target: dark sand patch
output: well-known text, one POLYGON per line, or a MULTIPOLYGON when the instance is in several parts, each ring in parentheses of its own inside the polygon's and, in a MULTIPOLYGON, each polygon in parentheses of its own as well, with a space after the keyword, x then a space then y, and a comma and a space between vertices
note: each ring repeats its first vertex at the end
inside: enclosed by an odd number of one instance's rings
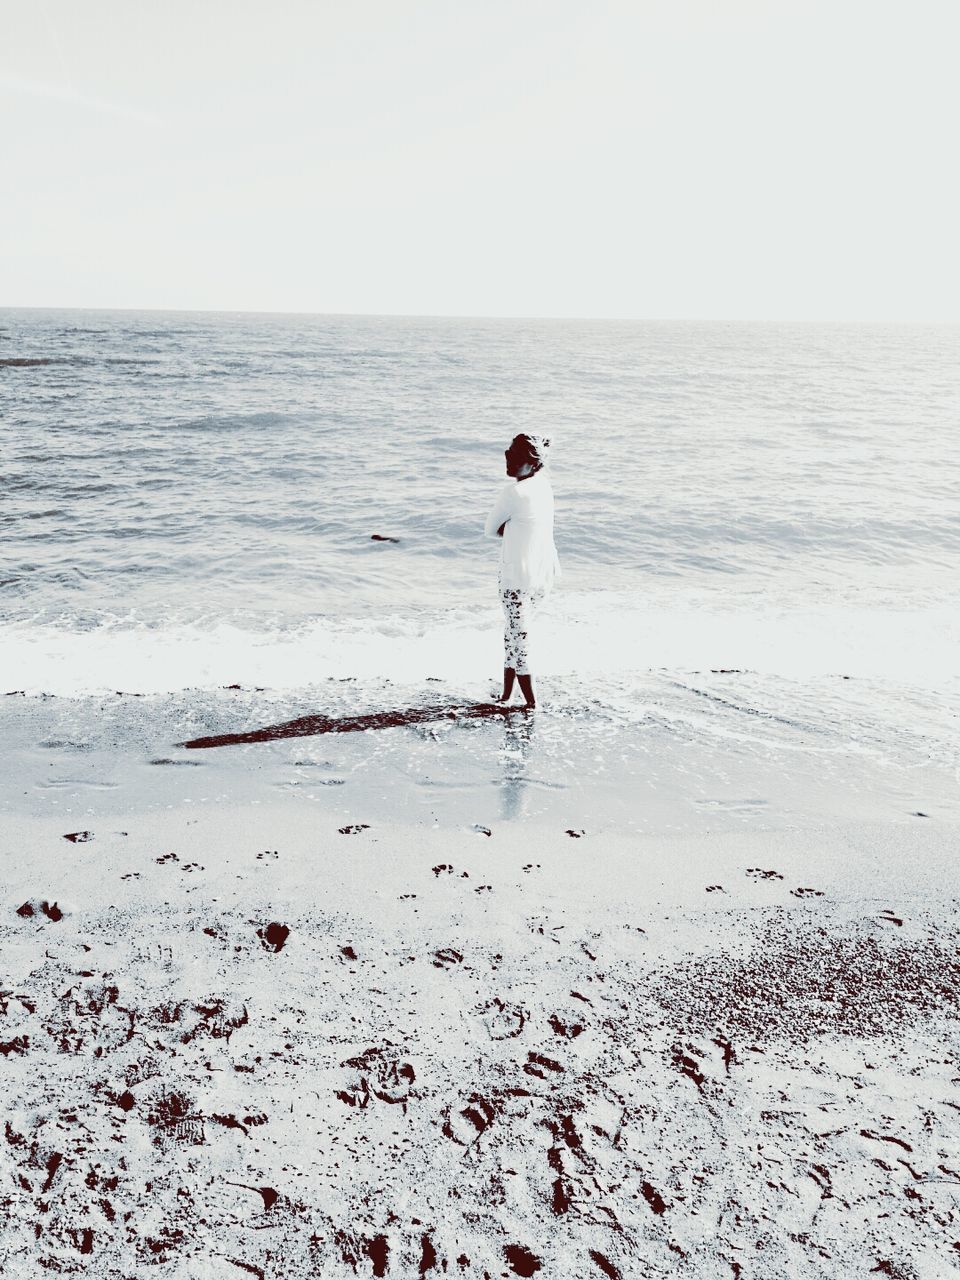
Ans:
POLYGON ((720 1026, 730 1033, 797 1042, 828 1033, 865 1037, 906 1031, 914 1022, 935 1016, 960 1017, 960 956, 953 935, 943 939, 933 936, 902 941, 874 934, 871 923, 853 925, 839 934, 824 928, 822 922, 794 916, 776 917, 767 921, 744 956, 725 949, 701 955, 657 974, 658 1000, 664 1010, 695 1034, 708 1034, 720 1026))

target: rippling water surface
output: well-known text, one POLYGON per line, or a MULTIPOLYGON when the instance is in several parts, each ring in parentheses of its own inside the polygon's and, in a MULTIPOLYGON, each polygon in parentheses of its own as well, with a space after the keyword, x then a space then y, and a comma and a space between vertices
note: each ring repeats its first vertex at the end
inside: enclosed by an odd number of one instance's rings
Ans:
POLYGON ((502 480, 503 448, 525 427, 550 434, 562 582, 549 607, 541 665, 547 673, 709 665, 787 672, 955 670, 960 566, 960 330, 946 327, 510 321, 15 310, 0 313, 2 614, 9 681, 67 689, 115 685, 119 676, 158 689, 217 681, 218 656, 229 650, 242 677, 277 685, 319 674, 453 675, 496 668, 496 545, 481 537, 486 510, 502 480))

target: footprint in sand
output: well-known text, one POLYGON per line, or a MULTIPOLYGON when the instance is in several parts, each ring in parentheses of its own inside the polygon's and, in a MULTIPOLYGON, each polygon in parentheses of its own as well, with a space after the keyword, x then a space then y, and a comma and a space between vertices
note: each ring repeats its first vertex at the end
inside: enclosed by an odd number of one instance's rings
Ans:
POLYGON ((338 830, 340 834, 357 834, 363 830, 369 829, 369 824, 363 823, 359 823, 355 824, 351 824, 340 828, 338 830))
POLYGON ((575 1039, 583 1033, 585 1029, 584 1024, 574 1021, 565 1021, 554 1014, 548 1018, 548 1024, 556 1036, 565 1039, 575 1039))
POLYGON ((256 931, 261 940, 261 945, 267 950, 274 953, 280 952, 286 943, 290 933, 289 929, 286 925, 276 922, 272 922, 256 931))
POLYGON ((193 1145, 203 1145, 205 1138, 203 1118, 194 1112, 192 1100, 186 1095, 175 1092, 162 1094, 147 1114, 147 1123, 154 1126, 152 1138, 156 1146, 165 1147, 169 1142, 193 1145))
POLYGON ((44 917, 54 922, 60 921, 67 912, 60 908, 56 902, 52 903, 46 901, 28 900, 16 909, 16 914, 24 919, 44 917))
POLYGON ((165 1001, 151 1009, 140 1009, 139 1021, 169 1036, 172 1029, 179 1043, 201 1042, 206 1038, 228 1042, 235 1031, 249 1023, 249 1013, 245 1004, 231 995, 211 993, 196 1000, 165 1001))
POLYGON ((433 966, 440 968, 451 968, 463 962, 463 955, 452 948, 444 948, 434 952, 433 966))
POLYGON ((693 1081, 701 1092, 706 1079, 706 1077, 700 1068, 700 1062, 692 1055, 693 1049, 689 1046, 675 1045, 672 1050, 672 1064, 676 1070, 693 1081))
POLYGON ((76 831, 78 832, 67 833, 62 837, 74 843, 88 842, 94 838, 93 832, 89 831, 76 831))
POLYGON ((590 1257, 602 1274, 608 1277, 608 1280, 621 1280, 621 1273, 617 1267, 605 1255, 594 1249, 588 1251, 590 1257))
POLYGON ((142 952, 138 952, 138 957, 150 963, 156 964, 165 970, 171 970, 173 966, 173 950, 171 946, 163 943, 154 943, 150 948, 142 952))
POLYGON ((60 1052, 88 1053, 94 1058, 129 1044, 135 1034, 135 1014, 121 1003, 119 987, 94 977, 91 971, 83 971, 79 981, 68 988, 43 1020, 44 1032, 59 1045, 60 1052))
POLYGON ((523 1071, 529 1075, 545 1080, 556 1080, 559 1074, 564 1072, 565 1068, 555 1060, 537 1052, 529 1051, 528 1060, 523 1066, 523 1071))
POLYGON ((716 884, 706 886, 706 892, 710 893, 717 892, 725 893, 723 886, 716 884))
POLYGON ((801 898, 820 896, 824 896, 823 892, 809 887, 799 887, 791 891, 791 895, 801 898))
MULTIPOLYGON (((366 1274, 366 1259, 372 1264, 372 1277, 383 1277, 388 1274, 390 1254, 390 1248, 387 1236, 381 1233, 368 1239, 353 1229, 345 1230, 338 1229, 333 1231, 332 1239, 338 1250, 343 1263, 350 1267, 352 1274, 359 1274, 359 1267, 363 1267, 366 1274)), ((257 1275, 263 1278, 265 1273, 258 1268, 257 1275)))
POLYGON ((542 1262, 537 1256, 523 1246, 519 1245, 506 1245, 504 1249, 504 1255, 513 1272, 522 1277, 533 1277, 542 1267, 542 1262))
POLYGON ((492 1101, 478 1094, 472 1094, 464 1106, 453 1106, 449 1109, 441 1131, 449 1140, 466 1147, 471 1146, 486 1130, 495 1119, 496 1109, 492 1101))
POLYGON ((494 998, 476 1010, 492 1039, 499 1040, 515 1038, 521 1034, 528 1017, 527 1012, 519 1005, 506 1003, 498 998, 494 998))
POLYGON ((750 877, 756 880, 783 880, 783 875, 773 870, 757 868, 748 868, 745 874, 750 877))
POLYGON ((396 1052, 393 1046, 388 1044, 384 1047, 370 1047, 362 1054, 344 1061, 340 1065, 357 1074, 344 1089, 335 1091, 338 1099, 350 1106, 365 1108, 373 1097, 389 1104, 407 1106, 416 1078, 416 1073, 412 1064, 396 1052))

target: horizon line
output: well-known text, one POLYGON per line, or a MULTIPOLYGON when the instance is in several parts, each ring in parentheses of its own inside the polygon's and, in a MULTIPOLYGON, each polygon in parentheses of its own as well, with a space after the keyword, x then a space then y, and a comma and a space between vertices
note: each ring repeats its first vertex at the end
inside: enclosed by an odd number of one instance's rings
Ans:
POLYGON ((390 312, 287 310, 268 308, 161 307, 0 304, 0 311, 42 311, 119 312, 182 315, 291 316, 337 319, 454 320, 473 320, 606 323, 821 324, 853 324, 949 326, 960 326, 960 318, 884 317, 829 317, 702 315, 551 315, 448 312, 390 312))

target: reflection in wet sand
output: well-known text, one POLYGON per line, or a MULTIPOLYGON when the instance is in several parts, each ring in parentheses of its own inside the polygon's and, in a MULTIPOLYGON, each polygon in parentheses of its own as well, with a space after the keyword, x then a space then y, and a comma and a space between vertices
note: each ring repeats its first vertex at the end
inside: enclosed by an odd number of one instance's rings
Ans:
POLYGON ((503 740, 500 752, 502 779, 500 784, 501 804, 501 815, 506 821, 523 816, 527 791, 527 770, 530 754, 535 738, 536 717, 531 716, 505 719, 503 731, 503 740))

